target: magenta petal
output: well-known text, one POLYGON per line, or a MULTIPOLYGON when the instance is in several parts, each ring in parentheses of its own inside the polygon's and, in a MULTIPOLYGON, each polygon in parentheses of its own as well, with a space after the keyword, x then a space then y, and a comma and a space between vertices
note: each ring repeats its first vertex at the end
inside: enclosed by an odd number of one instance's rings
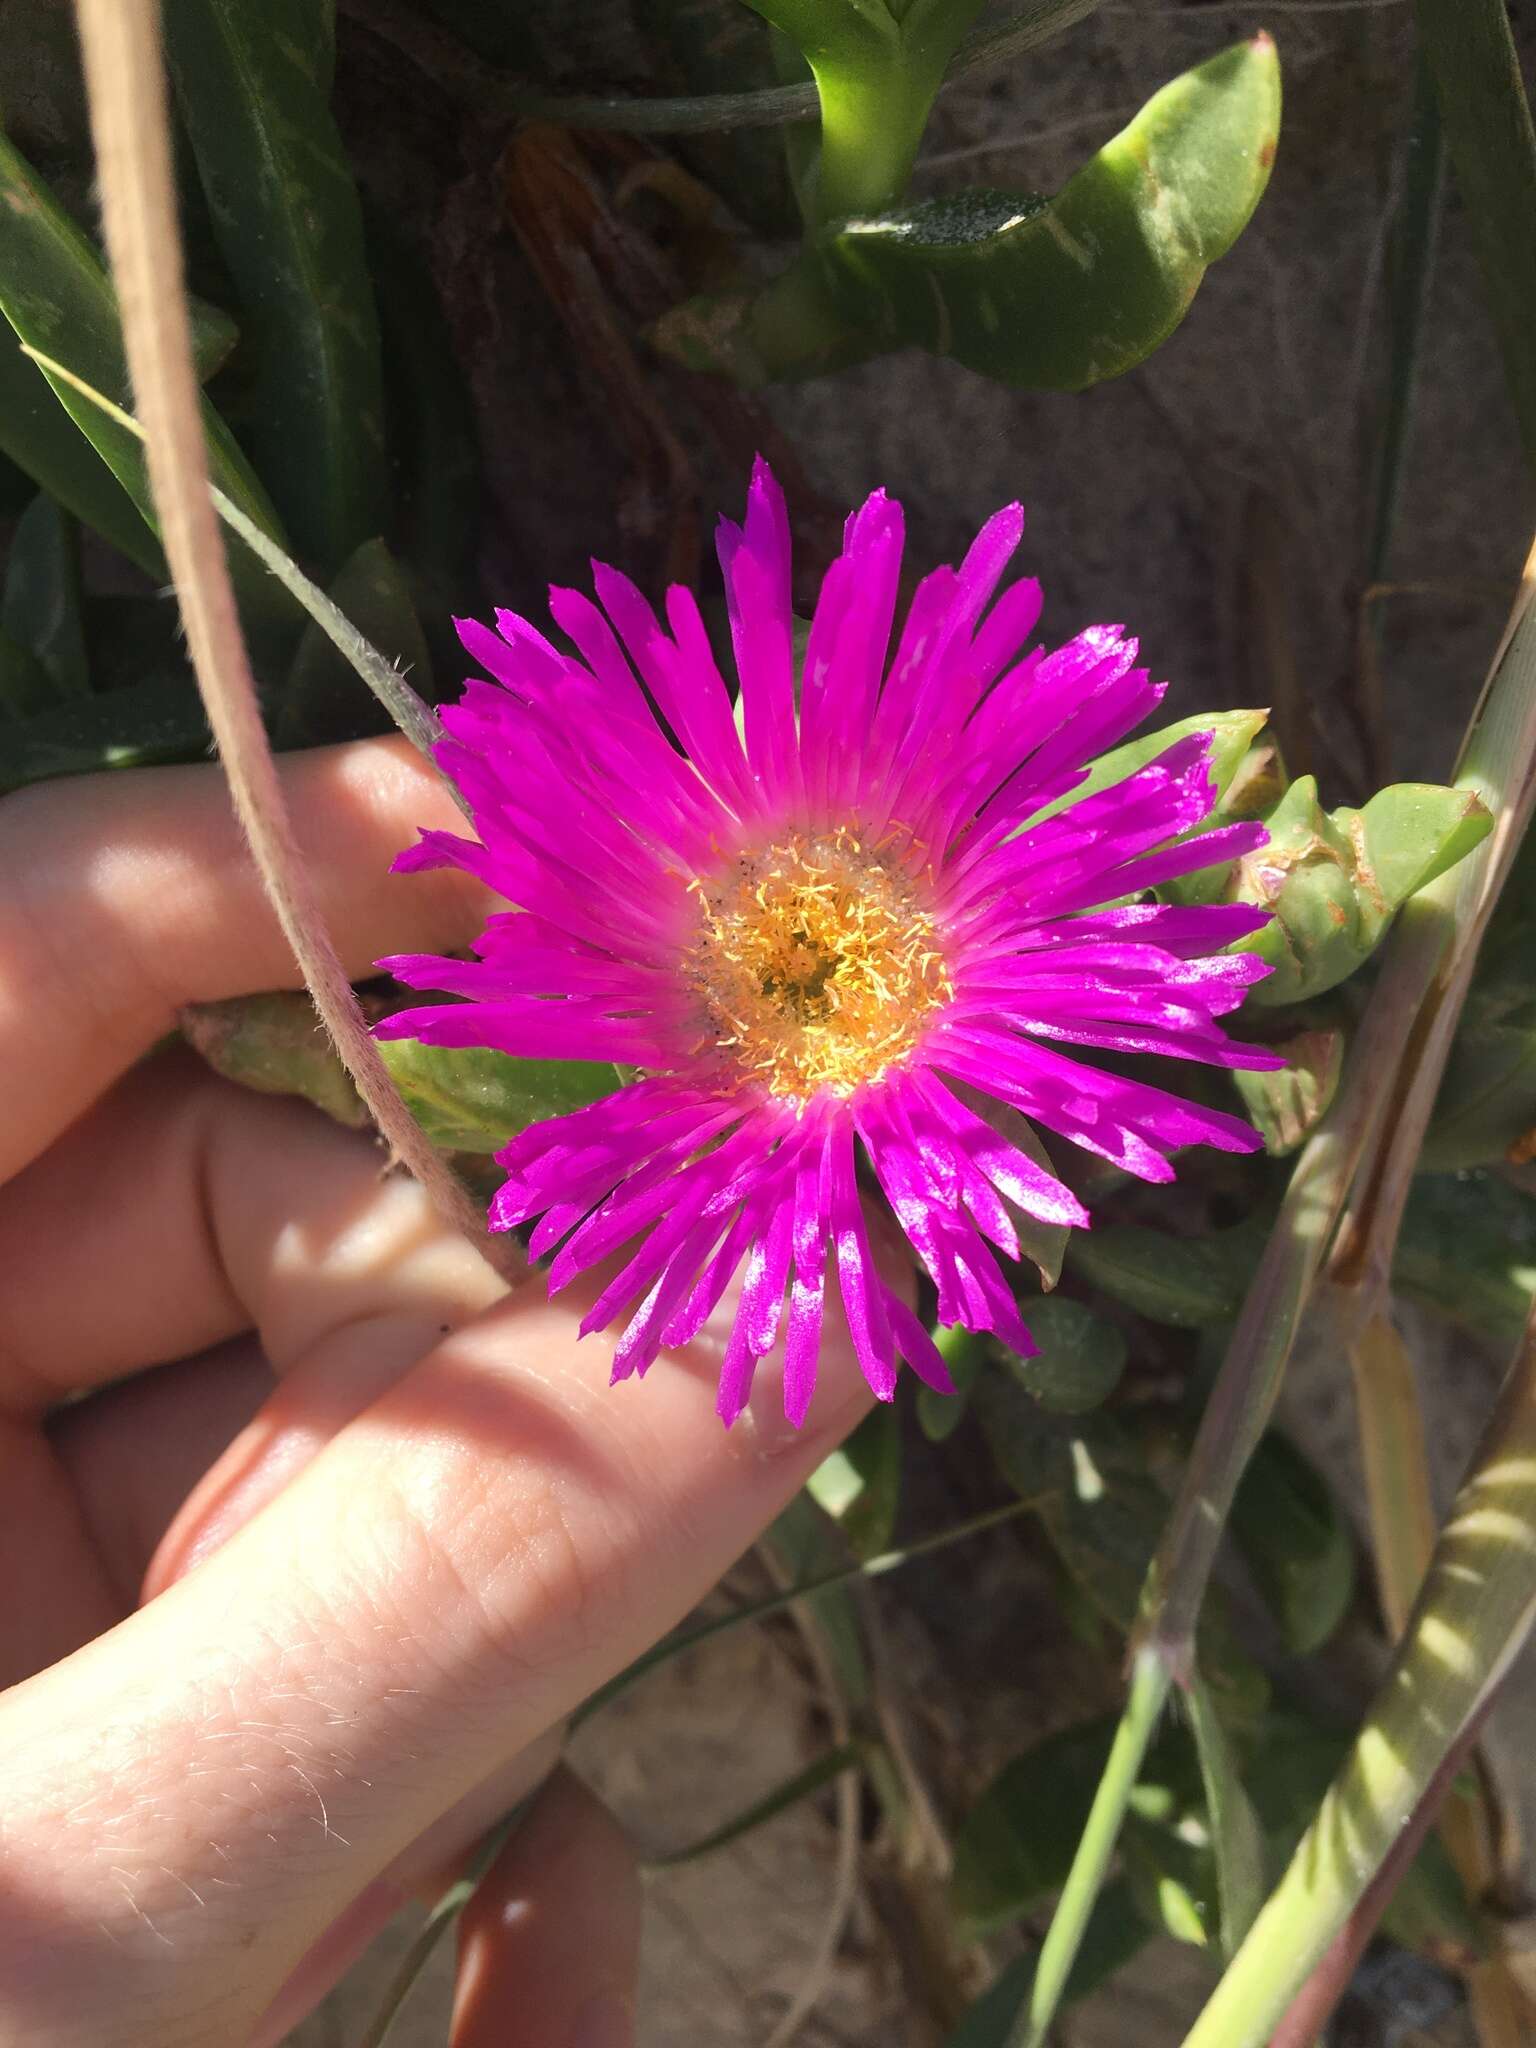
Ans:
MULTIPOLYGON (((472 835, 429 831, 395 863, 402 873, 457 867, 500 898, 470 959, 413 952, 382 962, 403 985, 454 999, 392 1013, 378 1035, 539 1060, 575 1057, 619 1062, 645 1075, 581 1110, 517 1132, 497 1156, 507 1178, 490 1207, 493 1228, 523 1228, 553 1287, 614 1262, 583 1328, 619 1326, 613 1376, 642 1375, 662 1348, 691 1341, 740 1275, 717 1403, 728 1423, 748 1400, 757 1365, 783 1335, 785 1414, 802 1422, 815 1389, 828 1274, 834 1265, 858 1365, 879 1398, 891 1399, 901 1359, 937 1388, 949 1382, 930 1331, 874 1268, 859 1181, 866 1164, 936 1290, 939 1318, 1033 1349, 1002 1263, 1019 1257, 1021 1216, 1081 1228, 1088 1216, 1067 1187, 1024 1148, 1021 1117, 1152 1182, 1173 1179, 1172 1155, 1194 1143, 1245 1152, 1260 1142, 1246 1121, 1083 1061, 1075 1046, 1259 1071, 1280 1057, 1223 1029, 1267 967, 1243 946, 1267 920, 1248 904, 1176 905, 1144 900, 1167 881, 1255 850, 1265 829, 1249 822, 1207 830, 1215 796, 1209 733, 1178 741, 1115 787, 1077 797, 1091 763, 1147 717, 1162 695, 1121 627, 1091 626, 1061 647, 1028 650, 1042 596, 1030 578, 999 589, 1024 525, 1017 505, 989 519, 961 563, 920 579, 891 650, 903 549, 902 509, 878 490, 852 515, 816 602, 800 676, 796 675, 789 519, 778 484, 759 459, 741 523, 721 521, 718 543, 736 675, 723 675, 694 594, 674 587, 662 617, 618 570, 594 568, 597 596, 551 590, 558 644, 513 612, 458 627, 481 670, 444 711, 435 758, 471 815, 472 835), (747 960, 706 921, 756 863, 818 859, 823 835, 879 867, 882 917, 909 892, 948 982, 913 1041, 842 1094, 769 1095, 756 1022, 727 1009, 707 954, 724 944, 735 975, 747 960)), ((789 1008, 783 964, 830 945, 821 923, 848 878, 826 869, 811 914, 765 885, 756 898, 763 917, 788 919, 758 985, 789 1008)), ((796 1006, 795 1030, 836 1030, 837 1003, 810 1022, 796 1006)), ((891 1004, 915 970, 891 949, 891 1004)), ((877 916, 859 945, 885 944, 877 916)))

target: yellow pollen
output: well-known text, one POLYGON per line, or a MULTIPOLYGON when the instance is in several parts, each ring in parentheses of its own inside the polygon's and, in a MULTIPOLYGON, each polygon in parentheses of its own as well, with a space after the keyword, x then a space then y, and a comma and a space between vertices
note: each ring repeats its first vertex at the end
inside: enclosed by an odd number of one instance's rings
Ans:
POLYGON ((794 833, 759 851, 745 853, 715 878, 691 883, 700 903, 699 922, 684 959, 684 972, 700 998, 716 1041, 773 1095, 808 1100, 823 1088, 845 1097, 906 1057, 918 1042, 928 1012, 952 999, 953 989, 934 920, 924 907, 912 878, 902 867, 843 827, 826 834, 794 833))

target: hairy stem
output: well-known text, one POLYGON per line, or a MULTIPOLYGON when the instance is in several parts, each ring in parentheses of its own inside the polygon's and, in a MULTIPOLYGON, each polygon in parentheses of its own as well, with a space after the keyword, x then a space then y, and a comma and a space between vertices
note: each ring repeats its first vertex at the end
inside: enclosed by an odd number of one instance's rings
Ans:
POLYGON ((121 308, 127 357, 145 433, 150 480, 195 671, 236 809, 272 904, 338 1052, 396 1157, 416 1176, 446 1220, 484 1250, 489 1242, 479 1215, 408 1112, 382 1063, 324 923, 294 837, 260 714, 210 491, 177 228, 157 0, 76 0, 109 253, 121 308))

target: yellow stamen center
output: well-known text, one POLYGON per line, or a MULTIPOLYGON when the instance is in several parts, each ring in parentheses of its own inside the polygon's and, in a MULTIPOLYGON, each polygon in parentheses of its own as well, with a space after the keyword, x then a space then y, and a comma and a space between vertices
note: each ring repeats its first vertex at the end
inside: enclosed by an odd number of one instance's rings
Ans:
POLYGON ((927 1014, 954 994, 935 923, 909 873, 844 827, 823 835, 794 833, 759 851, 745 853, 715 879, 692 883, 700 902, 700 922, 685 957, 685 973, 700 997, 717 1040, 772 1094, 807 1100, 823 1088, 845 1097, 904 1058, 917 1043, 927 1014))

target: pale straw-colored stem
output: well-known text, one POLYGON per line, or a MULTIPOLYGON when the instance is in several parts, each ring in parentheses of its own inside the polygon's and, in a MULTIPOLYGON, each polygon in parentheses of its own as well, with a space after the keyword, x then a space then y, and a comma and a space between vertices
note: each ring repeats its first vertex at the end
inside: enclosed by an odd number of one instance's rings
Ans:
POLYGON ((120 305, 126 352, 146 441, 150 481, 194 668, 235 807, 273 907, 337 1050, 395 1157, 419 1180, 444 1218, 491 1257, 494 1247, 474 1206, 408 1112, 383 1065, 324 923, 294 835, 263 726, 211 497, 199 394, 193 363, 175 206, 158 0, 76 0, 108 247, 120 305))
POLYGON ((1298 1994, 1347 1925, 1406 1832, 1418 1823, 1528 1635, 1536 1612, 1536 1312, 1535 1308, 1485 1438, 1440 1538, 1400 1647, 1356 1742, 1289 1866, 1185 2042, 1185 2048, 1265 2048, 1298 1994))

